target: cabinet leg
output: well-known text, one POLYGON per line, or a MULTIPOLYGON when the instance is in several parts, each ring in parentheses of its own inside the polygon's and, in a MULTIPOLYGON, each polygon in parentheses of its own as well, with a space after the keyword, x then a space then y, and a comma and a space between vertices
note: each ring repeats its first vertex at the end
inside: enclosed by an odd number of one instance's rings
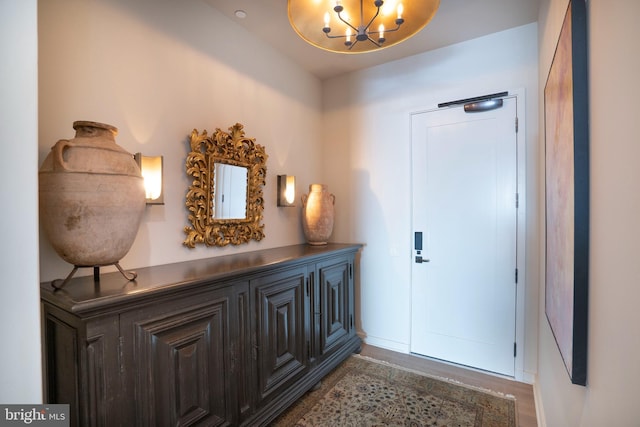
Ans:
POLYGON ((321 388, 322 384, 322 381, 318 381, 311 389, 311 391, 315 391, 321 388))

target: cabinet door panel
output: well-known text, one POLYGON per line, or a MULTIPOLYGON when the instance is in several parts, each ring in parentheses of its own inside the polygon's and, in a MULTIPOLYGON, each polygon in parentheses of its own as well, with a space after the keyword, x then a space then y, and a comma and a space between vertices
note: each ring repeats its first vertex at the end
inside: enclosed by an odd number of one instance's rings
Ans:
POLYGON ((45 307, 45 338, 47 345, 44 359, 45 363, 45 370, 47 377, 46 402, 55 403, 65 403, 70 404, 70 414, 72 426, 77 426, 81 417, 81 412, 89 403, 79 400, 78 391, 80 387, 80 381, 78 369, 78 329, 66 323, 61 319, 51 314, 45 307))
POLYGON ((46 401, 52 403, 63 403, 70 404, 70 426, 109 426, 108 413, 115 412, 116 407, 111 396, 118 392, 120 387, 117 338, 118 324, 116 316, 109 316, 84 323, 59 310, 47 305, 44 310, 46 351, 45 356, 45 372, 47 376, 46 401))
POLYGON ((252 381, 255 375, 254 362, 251 350, 251 335, 250 302, 248 286, 240 288, 236 287, 233 299, 238 314, 237 321, 232 323, 233 338, 232 342, 233 350, 233 364, 232 369, 234 373, 237 373, 237 391, 238 401, 239 423, 241 423, 253 413, 254 403, 255 387, 252 381))
POLYGON ((319 279, 319 294, 320 328, 319 340, 320 356, 326 356, 339 347, 349 335, 351 330, 350 290, 350 261, 342 258, 324 263, 318 265, 319 279))
POLYGON ((87 322, 85 348, 86 354, 83 358, 86 362, 86 370, 82 375, 86 380, 88 410, 82 417, 89 422, 82 422, 78 425, 101 426, 108 427, 118 417, 110 417, 113 413, 118 411, 118 405, 110 397, 118 393, 120 389, 121 383, 119 375, 120 369, 118 354, 118 340, 116 336, 119 328, 119 323, 116 316, 108 316, 108 317, 87 322))
POLYGON ((274 391, 286 386, 307 371, 305 317, 305 297, 306 267, 268 276, 251 282, 256 298, 257 330, 256 345, 258 364, 258 373, 260 396, 262 400, 267 399, 274 391))
POLYGON ((208 295, 186 300, 182 303, 172 302, 147 310, 143 318, 129 318, 129 314, 123 315, 124 339, 131 344, 129 358, 134 371, 129 373, 134 379, 136 425, 158 426, 163 425, 229 425, 234 417, 233 407, 234 402, 229 400, 234 394, 234 381, 230 381, 231 370, 230 329, 230 298, 223 295, 208 295))

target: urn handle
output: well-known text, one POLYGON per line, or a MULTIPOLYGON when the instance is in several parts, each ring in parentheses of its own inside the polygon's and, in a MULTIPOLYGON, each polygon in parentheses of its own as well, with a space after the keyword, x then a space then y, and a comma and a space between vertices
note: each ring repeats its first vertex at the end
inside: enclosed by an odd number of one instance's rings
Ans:
POLYGON ((306 206, 307 201, 308 197, 308 194, 303 194, 301 198, 301 200, 304 208, 305 205, 306 206))
POLYGON ((65 170, 69 170, 69 169, 63 155, 66 148, 71 145, 70 140, 61 139, 52 147, 53 155, 53 171, 65 170))

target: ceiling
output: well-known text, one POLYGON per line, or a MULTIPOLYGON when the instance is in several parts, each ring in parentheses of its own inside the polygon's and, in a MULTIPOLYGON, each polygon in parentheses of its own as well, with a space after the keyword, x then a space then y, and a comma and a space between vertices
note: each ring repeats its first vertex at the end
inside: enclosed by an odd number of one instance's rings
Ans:
POLYGON ((233 21, 269 44, 322 80, 352 71, 377 65, 486 35, 537 21, 539 0, 441 0, 440 7, 432 21, 421 31, 409 40, 394 46, 374 52, 346 55, 325 51, 309 44, 299 37, 288 22, 286 0, 202 0, 233 21), (244 10, 247 15, 243 20, 235 16, 235 10, 244 10))

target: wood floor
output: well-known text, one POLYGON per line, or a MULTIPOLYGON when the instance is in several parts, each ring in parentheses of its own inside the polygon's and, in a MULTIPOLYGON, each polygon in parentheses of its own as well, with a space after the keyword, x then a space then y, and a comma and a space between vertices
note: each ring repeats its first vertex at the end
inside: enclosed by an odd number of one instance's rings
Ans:
POLYGON ((413 355, 400 353, 364 344, 361 355, 384 361, 431 375, 455 380, 468 385, 482 388, 514 396, 516 400, 516 408, 518 415, 518 427, 537 427, 536 415, 533 389, 531 385, 491 375, 413 355))

